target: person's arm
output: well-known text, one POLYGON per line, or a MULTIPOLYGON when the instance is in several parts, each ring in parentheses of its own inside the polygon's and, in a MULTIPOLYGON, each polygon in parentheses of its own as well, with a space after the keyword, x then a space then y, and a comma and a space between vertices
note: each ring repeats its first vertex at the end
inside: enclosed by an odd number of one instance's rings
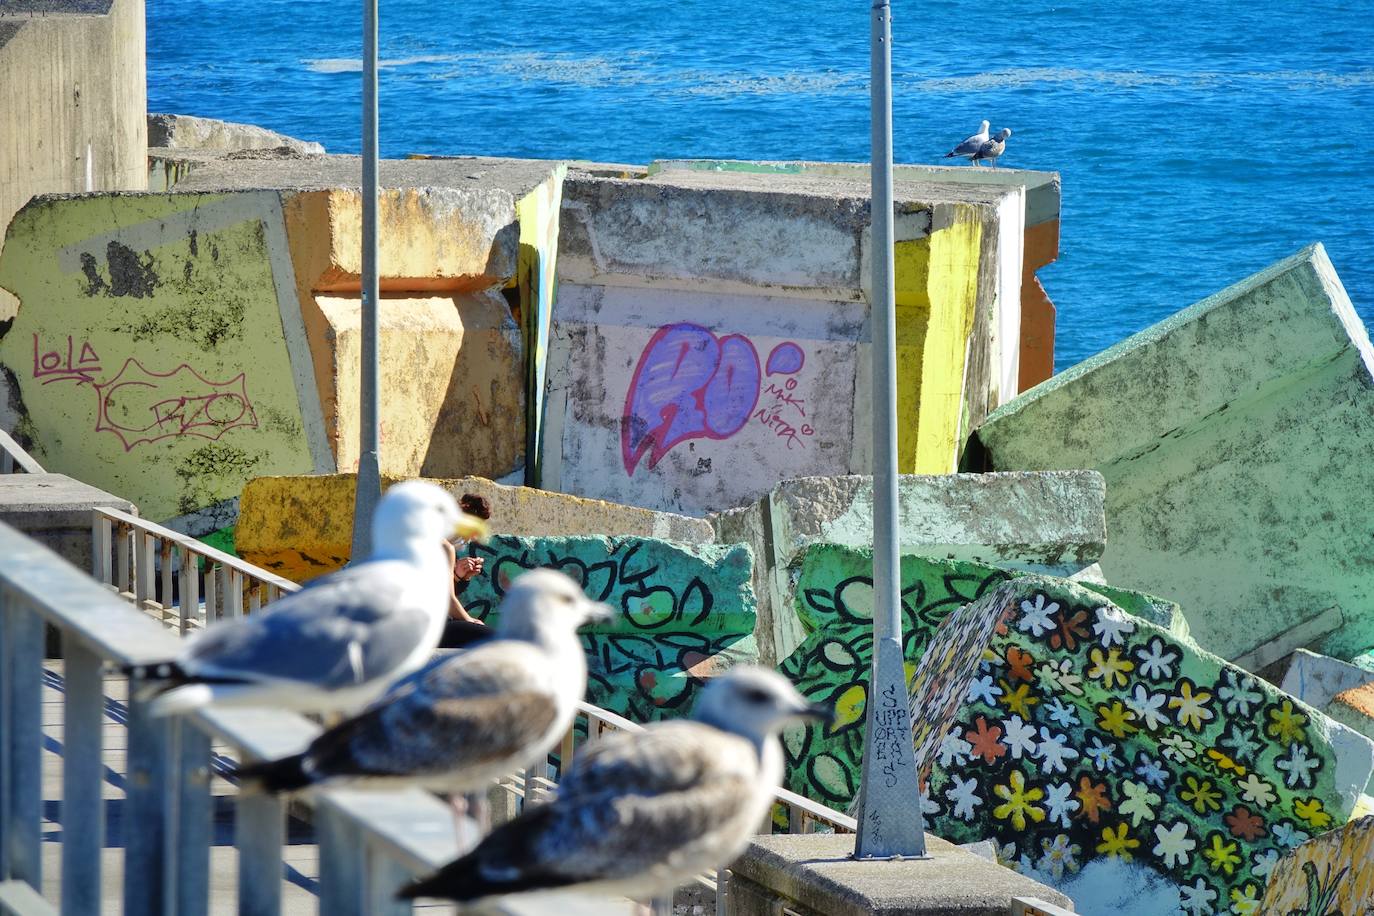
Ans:
POLYGON ((458 598, 456 586, 459 581, 466 581, 481 571, 481 563, 467 557, 458 560, 454 545, 446 539, 444 543, 449 560, 452 588, 450 596, 449 618, 479 625, 485 625, 482 621, 469 614, 458 598))

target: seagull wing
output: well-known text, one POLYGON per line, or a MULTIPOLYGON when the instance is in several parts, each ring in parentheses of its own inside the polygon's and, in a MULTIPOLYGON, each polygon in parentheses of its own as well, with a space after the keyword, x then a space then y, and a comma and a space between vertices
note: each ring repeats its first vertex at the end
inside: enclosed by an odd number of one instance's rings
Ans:
POLYGON ((654 727, 644 733, 611 737, 578 758, 560 787, 556 802, 538 807, 495 830, 476 850, 402 893, 408 897, 435 896, 468 901, 494 895, 607 881, 648 880, 659 870, 679 871, 687 846, 698 854, 703 847, 722 859, 731 857, 755 824, 742 825, 736 816, 758 792, 746 768, 721 764, 756 752, 742 739, 693 722, 673 722, 654 727))
POLYGON ((548 661, 536 647, 516 640, 495 640, 470 651, 444 659, 400 691, 317 738, 305 755, 311 773, 318 778, 345 776, 421 776, 481 769, 537 749, 538 742, 547 735, 557 716, 557 702, 540 673, 548 661))
POLYGON ((391 671, 415 650, 429 629, 431 615, 423 605, 413 565, 394 561, 361 564, 328 577, 313 586, 274 602, 257 615, 211 626, 188 646, 179 661, 189 677, 250 683, 295 681, 329 689, 370 681, 391 671))

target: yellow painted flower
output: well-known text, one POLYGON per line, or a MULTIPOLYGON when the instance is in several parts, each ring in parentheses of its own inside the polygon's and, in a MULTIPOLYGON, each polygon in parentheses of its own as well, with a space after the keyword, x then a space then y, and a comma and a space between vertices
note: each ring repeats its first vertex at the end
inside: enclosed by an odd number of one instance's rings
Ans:
POLYGON ((1124 738, 1129 734, 1137 732, 1139 728, 1132 724, 1137 718, 1136 713, 1125 707, 1121 701, 1114 701, 1109 705, 1100 705, 1096 708, 1099 715, 1097 726, 1119 739, 1124 738))
POLYGON ((1207 860, 1214 872, 1220 871, 1229 876, 1234 873, 1235 866, 1241 862, 1241 858, 1236 854, 1238 843, 1226 843, 1220 833, 1214 833, 1211 837, 1211 844, 1203 850, 1203 855, 1207 860))
POLYGON ((1105 687, 1125 686, 1127 682, 1127 674, 1134 670, 1134 663, 1126 659, 1120 658, 1120 649, 1112 649, 1104 656, 1101 649, 1094 647, 1089 654, 1095 665, 1087 671, 1087 677, 1094 679, 1101 679, 1105 687))
POLYGON ((1179 796, 1182 801, 1191 804, 1196 813, 1205 814, 1208 810, 1215 811, 1220 809, 1221 792, 1213 787, 1212 781, 1205 779, 1201 780, 1189 775, 1186 779, 1187 787, 1179 792, 1179 796))
POLYGON ((1044 809, 1033 804, 1044 796, 1043 790, 1037 787, 1026 788, 1024 775, 1018 770, 1012 770, 1009 779, 1009 785, 996 785, 993 790, 996 795, 1005 800, 1004 804, 997 806, 992 812, 997 819, 1009 819, 1016 830, 1021 831, 1026 829, 1028 817, 1037 824, 1045 819, 1044 809))
POLYGON ((1003 695, 999 702, 1006 708, 1009 714, 1019 715, 1027 719, 1031 718, 1030 707, 1039 703, 1039 698, 1030 694, 1031 688, 1029 684, 1020 684, 1015 690, 1011 689, 1009 683, 1004 679, 999 682, 1003 689, 1003 695))
POLYGON ((1176 709, 1178 723, 1195 731, 1200 731, 1204 723, 1214 717, 1214 712, 1206 706, 1212 701, 1213 696, 1210 692, 1194 688, 1193 683, 1184 677, 1179 684, 1180 694, 1170 698, 1168 705, 1170 709, 1176 709))
POLYGON ((1313 796, 1306 799, 1297 801, 1294 805, 1294 810, 1297 816, 1315 828, 1325 827, 1332 823, 1332 818, 1330 814, 1325 812, 1321 801, 1313 796))
POLYGON ((1280 708, 1267 710, 1270 721, 1265 730, 1268 735, 1285 743, 1303 742, 1306 738, 1305 727, 1309 717, 1295 710, 1291 700, 1284 700, 1280 708))
POLYGON ((1233 888, 1230 892, 1230 898, 1232 902, 1231 911, 1236 916, 1251 916, 1259 909, 1258 886, 1253 883, 1248 883, 1239 888, 1233 888))
POLYGON ((1131 861, 1133 857, 1131 851, 1140 845, 1140 841, 1127 835, 1127 824, 1123 822, 1117 826, 1116 830, 1109 826, 1104 828, 1102 832, 1103 842, 1094 847, 1098 853, 1113 857, 1118 857, 1127 862, 1131 861))

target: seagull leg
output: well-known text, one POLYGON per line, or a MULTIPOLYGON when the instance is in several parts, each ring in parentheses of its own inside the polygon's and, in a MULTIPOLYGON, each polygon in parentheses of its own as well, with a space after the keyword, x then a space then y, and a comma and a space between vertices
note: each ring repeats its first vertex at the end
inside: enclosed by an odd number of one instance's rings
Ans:
POLYGON ((453 794, 446 797, 454 817, 454 827, 459 857, 474 848, 480 842, 483 832, 470 807, 471 795, 453 794))

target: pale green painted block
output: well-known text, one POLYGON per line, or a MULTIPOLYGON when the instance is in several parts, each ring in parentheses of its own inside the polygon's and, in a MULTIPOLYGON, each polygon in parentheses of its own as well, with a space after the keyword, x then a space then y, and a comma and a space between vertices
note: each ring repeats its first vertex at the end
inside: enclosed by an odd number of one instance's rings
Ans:
POLYGON ((1201 645, 1235 660, 1329 608, 1339 608, 1345 621, 1312 647, 1345 659, 1374 644, 1374 549, 1367 510, 1374 487, 1374 349, 1322 247, 1317 244, 1207 299, 1038 386, 994 412, 977 432, 995 469, 1096 468, 1106 478, 1108 544, 1100 563, 1107 580, 1116 585, 1162 593, 1180 602, 1201 645))

